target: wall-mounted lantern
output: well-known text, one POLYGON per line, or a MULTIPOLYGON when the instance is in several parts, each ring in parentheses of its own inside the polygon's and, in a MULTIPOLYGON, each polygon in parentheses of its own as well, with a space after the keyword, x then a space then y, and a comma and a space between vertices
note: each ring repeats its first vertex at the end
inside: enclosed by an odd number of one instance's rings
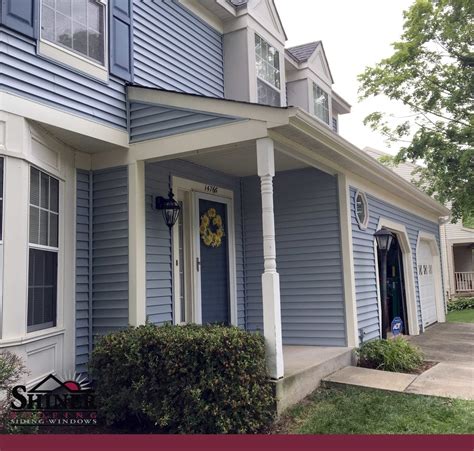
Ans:
POLYGON ((387 254, 393 240, 393 234, 387 230, 381 229, 374 234, 380 254, 381 260, 380 259, 381 281, 380 283, 381 287, 381 295, 382 317, 382 338, 387 339, 387 330, 390 324, 388 303, 387 294, 387 254))
POLYGON ((161 210, 166 224, 170 230, 178 220, 181 208, 178 202, 174 199, 174 195, 171 186, 168 194, 168 198, 162 197, 160 196, 156 197, 155 204, 157 210, 161 210))

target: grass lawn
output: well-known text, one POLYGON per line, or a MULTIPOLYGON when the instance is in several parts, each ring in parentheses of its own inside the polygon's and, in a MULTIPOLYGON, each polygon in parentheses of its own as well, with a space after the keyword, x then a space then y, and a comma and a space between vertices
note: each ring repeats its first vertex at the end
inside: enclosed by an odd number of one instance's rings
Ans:
POLYGON ((474 309, 464 309, 466 310, 455 311, 449 312, 447 315, 447 322, 466 323, 474 323, 474 309))
POLYGON ((474 402, 391 392, 353 387, 343 388, 320 388, 298 405, 289 409, 275 429, 278 433, 301 434, 461 434, 474 433, 474 402))

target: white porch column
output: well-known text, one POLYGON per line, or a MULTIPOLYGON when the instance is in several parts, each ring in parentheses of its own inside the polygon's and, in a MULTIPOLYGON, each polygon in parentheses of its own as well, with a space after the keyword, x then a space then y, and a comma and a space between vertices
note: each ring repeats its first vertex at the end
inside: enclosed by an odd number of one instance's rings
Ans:
POLYGON ((275 174, 274 155, 274 148, 273 141, 268 138, 257 139, 257 161, 258 173, 261 183, 263 238, 264 262, 264 272, 262 276, 262 288, 264 332, 266 347, 267 368, 272 379, 278 379, 283 377, 284 373, 282 342, 281 311, 280 302, 280 282, 276 267, 276 252, 273 195, 273 178, 275 174))
POLYGON ((136 326, 145 324, 146 320, 146 268, 145 235, 146 226, 145 211, 145 168, 144 161, 138 161, 129 164, 128 168, 129 180, 129 325, 136 326))

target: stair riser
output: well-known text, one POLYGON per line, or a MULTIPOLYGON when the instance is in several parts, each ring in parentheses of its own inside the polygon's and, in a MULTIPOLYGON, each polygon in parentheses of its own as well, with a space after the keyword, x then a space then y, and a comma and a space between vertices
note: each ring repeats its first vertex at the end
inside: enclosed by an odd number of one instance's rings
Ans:
POLYGON ((344 367, 351 365, 354 359, 352 351, 347 352, 331 359, 325 362, 275 382, 275 392, 277 400, 277 411, 278 415, 291 406, 299 402, 316 389, 320 384, 322 379, 344 367))

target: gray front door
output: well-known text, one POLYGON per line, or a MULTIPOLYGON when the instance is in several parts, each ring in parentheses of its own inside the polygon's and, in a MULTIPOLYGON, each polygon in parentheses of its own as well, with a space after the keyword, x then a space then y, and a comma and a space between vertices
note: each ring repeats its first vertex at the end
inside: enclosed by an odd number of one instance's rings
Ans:
POLYGON ((199 271, 200 275, 201 301, 202 324, 219 323, 229 325, 230 321, 230 297, 229 274, 229 246, 227 205, 220 202, 199 198, 199 230, 200 266, 199 271))

